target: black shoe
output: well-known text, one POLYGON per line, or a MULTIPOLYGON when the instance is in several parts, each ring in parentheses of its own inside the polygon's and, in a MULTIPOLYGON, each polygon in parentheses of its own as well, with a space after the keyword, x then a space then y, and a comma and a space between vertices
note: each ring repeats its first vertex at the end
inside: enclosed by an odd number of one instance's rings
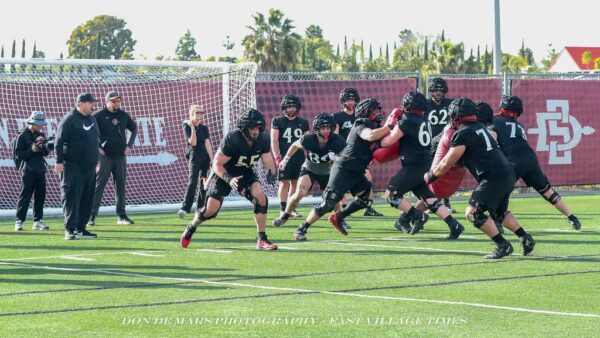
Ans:
POLYGON ((84 230, 76 231, 74 233, 75 238, 80 239, 90 239, 97 238, 97 235, 86 230, 86 229, 82 229, 84 230))
POLYGON ((65 230, 65 235, 64 239, 67 240, 75 240, 76 238, 74 231, 66 229, 65 230))
POLYGON ((294 232, 294 234, 296 241, 306 241, 307 239, 306 235, 306 231, 300 230, 301 229, 296 229, 294 232))
POLYGON ((424 228, 424 224, 428 221, 429 217, 428 215, 422 212, 418 211, 417 211, 420 215, 419 214, 417 219, 413 219, 413 227, 410 233, 412 235, 416 234, 417 233, 424 228))
POLYGON ((188 223, 180 239, 180 244, 183 248, 187 248, 189 245, 192 239, 193 234, 196 232, 197 227, 193 226, 192 227, 192 223, 188 223))
POLYGON ((523 247, 523 255, 526 256, 532 252, 534 248, 536 243, 531 234, 527 234, 526 236, 519 239, 523 247))
POLYGON ((87 226, 95 226, 95 218, 93 217, 92 218, 91 217, 87 223, 87 226))
POLYGON ((490 254, 486 256, 485 257, 485 258, 490 259, 499 259, 513 253, 513 248, 509 241, 504 241, 503 243, 497 244, 495 250, 490 254))
POLYGON ((412 228, 410 224, 410 219, 406 213, 402 213, 398 219, 395 223, 394 226, 397 230, 401 231, 406 234, 411 233, 412 229, 412 228))
POLYGON ((580 230, 581 228, 581 224, 578 218, 574 215, 570 215, 569 218, 569 224, 571 225, 572 229, 576 230, 580 230))
POLYGON ((372 207, 368 207, 364 212, 363 216, 368 216, 379 217, 384 215, 378 212, 374 209, 372 207))
POLYGON ((119 218, 117 222, 117 224, 122 225, 132 225, 135 223, 132 220, 127 217, 127 215, 121 215, 123 216, 119 216, 119 218))
POLYGON ((464 232, 464 226, 457 221, 456 221, 452 228, 451 227, 450 233, 447 238, 448 239, 453 240, 458 239, 460 235, 464 232))

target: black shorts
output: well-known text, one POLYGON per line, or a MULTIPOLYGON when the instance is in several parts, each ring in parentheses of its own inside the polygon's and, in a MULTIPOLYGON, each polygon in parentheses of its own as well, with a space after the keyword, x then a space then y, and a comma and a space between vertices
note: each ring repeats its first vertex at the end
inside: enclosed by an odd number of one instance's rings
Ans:
MULTIPOLYGON (((206 196, 215 198, 220 199, 229 195, 232 189, 230 185, 225 181, 212 172, 207 183, 206 196)), ((239 182, 237 192, 248 200, 252 200, 250 193, 252 184, 259 181, 253 172, 243 176, 239 182)))
POLYGON ((296 180, 299 178, 301 169, 303 164, 305 160, 303 154, 296 153, 289 161, 286 166, 284 171, 280 171, 278 175, 278 180, 296 180))
POLYGON ((316 174, 310 171, 306 168, 302 168, 299 177, 301 177, 307 175, 308 175, 311 181, 311 186, 308 188, 311 189, 315 182, 319 185, 320 189, 323 190, 327 187, 328 181, 330 176, 328 175, 322 175, 316 174))
POLYGON ((475 191, 473 192, 469 201, 470 205, 476 208, 481 208, 486 211, 488 211, 490 215, 493 219, 497 219, 507 212, 509 203, 509 198, 514 186, 514 180, 511 184, 510 180, 503 180, 504 182, 491 183, 484 179, 479 184, 475 191))
POLYGON ((521 163, 514 167, 517 181, 520 177, 522 179, 528 187, 533 187, 537 191, 544 189, 550 184, 547 178, 542 171, 537 160, 535 162, 525 163, 521 163))
POLYGON ((334 164, 331 171, 327 185, 327 190, 334 191, 337 195, 342 196, 349 191, 354 196, 361 192, 365 191, 370 192, 372 185, 367 179, 363 173, 358 173, 346 170, 334 164))
POLYGON ((437 198, 429 189, 423 178, 424 174, 429 170, 430 166, 426 163, 421 165, 409 165, 403 166, 397 174, 390 179, 387 189, 395 195, 403 195, 411 190, 414 195, 421 199, 437 198))

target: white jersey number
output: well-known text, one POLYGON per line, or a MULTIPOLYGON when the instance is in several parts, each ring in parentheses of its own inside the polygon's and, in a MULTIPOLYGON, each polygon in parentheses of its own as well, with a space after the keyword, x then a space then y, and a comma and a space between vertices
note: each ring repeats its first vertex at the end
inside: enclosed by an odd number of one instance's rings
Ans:
MULTIPOLYGON (((292 143, 292 129, 290 128, 286 128, 286 129, 282 135, 283 138, 287 139, 287 143, 292 143)), ((293 132, 294 135, 293 136, 297 139, 301 137, 302 137, 302 129, 294 129, 293 132)))

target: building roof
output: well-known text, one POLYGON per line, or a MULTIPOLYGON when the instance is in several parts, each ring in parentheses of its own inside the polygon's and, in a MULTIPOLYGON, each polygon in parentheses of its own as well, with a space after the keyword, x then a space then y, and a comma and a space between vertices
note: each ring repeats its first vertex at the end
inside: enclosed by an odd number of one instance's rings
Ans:
POLYGON ((593 60, 600 57, 600 47, 565 47, 561 53, 566 52, 568 53, 579 68, 579 70, 585 71, 586 70, 594 70, 594 64, 593 60), (590 51, 592 55, 591 62, 587 64, 583 64, 582 60, 582 56, 585 51, 590 51))

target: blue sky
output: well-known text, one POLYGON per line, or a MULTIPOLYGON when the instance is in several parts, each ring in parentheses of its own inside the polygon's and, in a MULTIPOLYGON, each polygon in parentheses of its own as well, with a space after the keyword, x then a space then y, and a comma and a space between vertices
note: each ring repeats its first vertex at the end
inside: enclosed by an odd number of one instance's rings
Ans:
MULTIPOLYGON (((222 45, 228 34, 237 45, 230 54, 241 57, 242 51, 240 41, 248 32, 246 26, 252 24, 251 14, 265 12, 271 7, 280 9, 295 22, 297 33, 303 34, 306 27, 311 24, 319 25, 333 45, 343 45, 344 35, 351 41, 372 43, 375 53, 387 42, 393 43, 402 29, 408 29, 427 35, 435 35, 445 28, 446 36, 454 41, 465 41, 467 54, 470 48, 493 46, 493 0, 464 0, 394 1, 373 0, 365 1, 349 0, 332 2, 312 0, 291 0, 267 1, 247 0, 242 2, 220 1, 194 1, 172 0, 165 2, 147 2, 123 0, 54 0, 50 1, 13 1, 3 3, 0 24, 0 42, 4 45, 5 53, 9 53, 13 39, 17 39, 17 52, 20 56, 20 40, 26 38, 28 57, 34 40, 47 57, 55 58, 62 52, 66 53, 65 43, 73 28, 98 14, 114 15, 125 20, 137 41, 134 53, 136 57, 143 55, 153 58, 158 55, 173 56, 178 39, 189 29, 197 40, 197 52, 204 58, 213 55, 227 55, 222 45)), ((577 0, 565 1, 501 0, 502 49, 510 53, 516 53, 523 39, 533 50, 537 62, 546 55, 550 42, 559 52, 565 45, 584 46, 600 46, 600 32, 596 23, 600 5, 590 1, 577 0)))

